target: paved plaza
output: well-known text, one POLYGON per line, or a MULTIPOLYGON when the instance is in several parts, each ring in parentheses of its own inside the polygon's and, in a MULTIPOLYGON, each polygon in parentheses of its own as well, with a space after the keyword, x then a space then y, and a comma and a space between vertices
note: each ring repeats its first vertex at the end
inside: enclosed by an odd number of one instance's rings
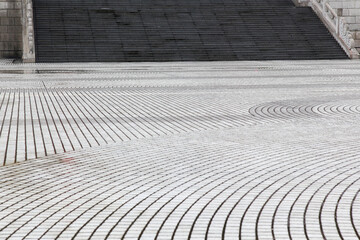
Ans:
POLYGON ((360 233, 360 62, 347 60, 321 61, 198 62, 150 63, 81 63, 51 64, 16 64, 5 60, 0 63, 0 194, 0 239, 230 239, 359 239, 360 233))

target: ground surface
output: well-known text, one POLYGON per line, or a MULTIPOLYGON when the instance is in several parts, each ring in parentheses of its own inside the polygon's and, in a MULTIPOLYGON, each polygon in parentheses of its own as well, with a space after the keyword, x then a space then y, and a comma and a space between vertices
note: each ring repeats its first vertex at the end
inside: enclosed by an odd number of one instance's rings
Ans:
POLYGON ((359 237, 360 225, 360 140, 360 63, 345 61, 260 62, 147 63, 129 64, 11 64, 5 61, 0 63, 0 158, 6 166, 0 167, 0 239, 72 239, 189 239, 290 239, 355 239, 359 237))

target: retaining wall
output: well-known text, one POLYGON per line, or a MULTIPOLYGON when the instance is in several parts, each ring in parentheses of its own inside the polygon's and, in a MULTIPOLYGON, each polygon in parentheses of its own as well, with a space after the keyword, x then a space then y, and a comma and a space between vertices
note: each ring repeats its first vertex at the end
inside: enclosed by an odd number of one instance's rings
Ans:
POLYGON ((20 58, 22 55, 22 0, 0 0, 0 58, 20 58))

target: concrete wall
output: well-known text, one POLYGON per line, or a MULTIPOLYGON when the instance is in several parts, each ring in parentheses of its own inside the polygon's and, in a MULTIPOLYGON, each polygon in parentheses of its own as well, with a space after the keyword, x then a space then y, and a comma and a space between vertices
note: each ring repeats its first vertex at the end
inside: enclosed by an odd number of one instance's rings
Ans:
POLYGON ((22 0, 0 0, 0 58, 13 58, 15 57, 20 58, 22 55, 22 0))

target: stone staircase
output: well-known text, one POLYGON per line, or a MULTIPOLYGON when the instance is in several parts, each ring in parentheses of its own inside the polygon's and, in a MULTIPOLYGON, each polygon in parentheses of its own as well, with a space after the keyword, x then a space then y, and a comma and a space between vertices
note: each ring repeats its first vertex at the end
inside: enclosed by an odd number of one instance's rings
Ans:
POLYGON ((154 0, 150 1, 132 0, 121 1, 114 0, 33 0, 34 8, 36 55, 37 62, 60 62, 99 61, 104 62, 163 61, 268 60, 338 59, 347 59, 346 55, 330 33, 310 8, 296 8, 291 0, 154 0))
POLYGON ((306 6, 311 6, 318 15, 326 25, 343 47, 347 53, 351 58, 359 58, 360 46, 360 0, 299 0, 299 3, 306 6))

